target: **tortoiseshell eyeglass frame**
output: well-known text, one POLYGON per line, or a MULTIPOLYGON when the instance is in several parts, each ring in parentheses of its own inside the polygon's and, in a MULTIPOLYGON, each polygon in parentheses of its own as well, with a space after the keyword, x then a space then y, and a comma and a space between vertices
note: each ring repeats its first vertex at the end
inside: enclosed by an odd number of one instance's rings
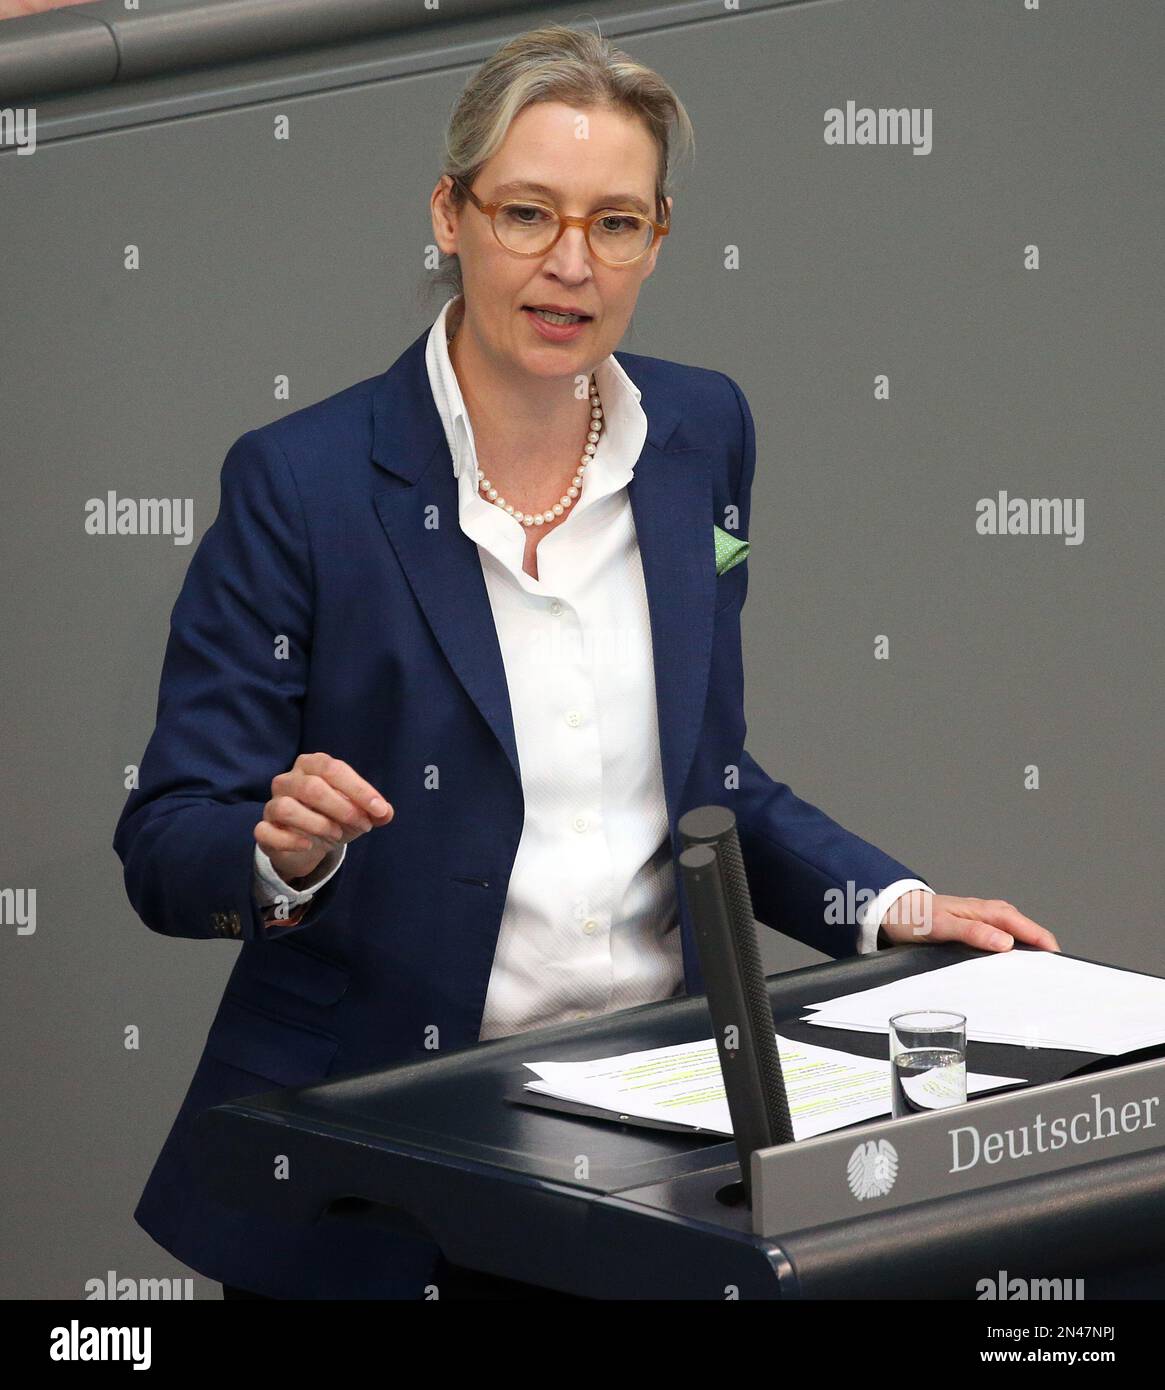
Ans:
POLYGON ((635 209, 607 209, 586 217, 565 215, 537 199, 513 197, 484 204, 459 176, 448 174, 449 178, 463 191, 477 209, 490 219, 496 240, 508 253, 525 258, 540 257, 549 253, 568 227, 573 226, 581 228, 591 251, 603 264, 619 269, 634 265, 648 253, 660 238, 665 237, 670 232, 670 222, 663 225, 650 218, 644 218, 653 229, 652 239, 636 256, 627 261, 613 262, 602 256, 594 247, 590 239, 590 229, 596 221, 620 211, 635 217, 644 217, 635 209), (536 252, 521 252, 505 245, 498 234, 495 218, 498 211, 508 204, 541 207, 557 216, 559 221, 558 232, 548 246, 536 252))

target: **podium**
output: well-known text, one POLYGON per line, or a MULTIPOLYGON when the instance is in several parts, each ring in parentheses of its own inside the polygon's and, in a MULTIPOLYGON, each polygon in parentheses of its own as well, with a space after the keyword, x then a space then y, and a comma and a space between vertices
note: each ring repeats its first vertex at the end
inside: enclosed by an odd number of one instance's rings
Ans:
MULTIPOLYGON (((241 1099, 204 1111, 194 1128, 199 1175, 219 1200, 290 1222, 366 1222, 431 1239, 455 1266, 574 1295, 608 1299, 977 1298, 1002 1279, 1063 1280, 1067 1299, 1082 1279, 1086 1299, 1154 1297, 1165 1293, 1165 1114, 1165 1047, 1120 1057, 968 1042, 967 1070, 1025 1077, 1032 1085, 974 1096, 955 1110, 894 1120, 888 1115, 812 1139, 753 1153, 753 1206, 740 1201, 740 1170, 733 1141, 723 1136, 624 1123, 522 1091, 527 1061, 581 1060, 706 1039, 712 1034, 706 1001, 701 995, 646 1005, 584 1022, 529 1032, 418 1061, 241 1099), (846 1175, 856 1152, 882 1157, 880 1191, 857 1197, 846 1175), (1006 1134, 1027 1134, 1030 1154, 1014 1156, 989 1153, 1006 1134), (295 1181, 272 1181, 272 1153, 287 1154, 295 1181), (1070 1133, 1071 1138, 1042 1150, 1029 1136, 1070 1133), (952 1153, 949 1131, 964 1130, 952 1153)), ((773 976, 766 981, 778 1032, 866 1056, 886 1058, 887 1037, 799 1023, 808 1003, 980 956, 965 945, 904 946, 773 976)))

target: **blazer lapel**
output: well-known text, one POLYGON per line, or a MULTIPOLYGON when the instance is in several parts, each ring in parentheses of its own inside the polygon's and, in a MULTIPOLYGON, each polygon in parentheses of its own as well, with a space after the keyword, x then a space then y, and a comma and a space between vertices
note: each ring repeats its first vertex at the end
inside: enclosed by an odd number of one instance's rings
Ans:
POLYGON ((669 821, 673 834, 681 796, 703 721, 710 670, 715 593, 715 570, 712 538, 713 504, 710 455, 701 449, 666 451, 652 444, 650 435, 628 487, 644 573, 650 615, 662 764, 669 821))
POLYGON ((405 483, 373 495, 377 513, 421 609, 456 676, 496 736, 520 784, 520 769, 504 666, 477 547, 460 528, 457 478, 428 378, 425 356, 427 328, 380 379, 373 396, 373 461, 405 483))
MULTIPOLYGON (((373 460, 405 483, 374 494, 375 508, 419 604, 455 674, 498 739, 520 783, 520 770, 504 665, 476 544, 460 530, 457 480, 425 365, 426 329, 379 381, 373 397, 373 460)), ((643 567, 650 617, 662 764, 669 821, 673 834, 679 802, 703 719, 710 666, 715 595, 711 455, 705 450, 664 448, 680 419, 679 409, 666 399, 650 400, 643 390, 650 430, 628 488, 643 567)))

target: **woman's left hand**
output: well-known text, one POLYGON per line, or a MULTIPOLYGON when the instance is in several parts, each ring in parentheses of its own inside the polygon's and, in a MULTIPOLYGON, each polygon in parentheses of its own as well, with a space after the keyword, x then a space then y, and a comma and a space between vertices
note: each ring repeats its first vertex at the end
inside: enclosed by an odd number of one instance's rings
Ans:
POLYGON ((921 943, 962 942, 982 950, 1007 951, 1018 941, 1039 948, 1058 952, 1060 948, 1053 934, 1033 921, 1008 902, 928 893, 916 890, 904 895, 890 906, 882 923, 882 930, 893 943, 921 943))

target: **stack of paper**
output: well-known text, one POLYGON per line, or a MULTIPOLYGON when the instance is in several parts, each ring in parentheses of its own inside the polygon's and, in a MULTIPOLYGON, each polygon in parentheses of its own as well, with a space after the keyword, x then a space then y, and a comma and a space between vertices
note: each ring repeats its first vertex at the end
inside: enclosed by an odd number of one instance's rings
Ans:
MULTIPOLYGON (((619 1117, 663 1120, 725 1135, 733 1134, 718 1056, 713 1039, 583 1062, 544 1062, 524 1064, 542 1079, 525 1085, 527 1089, 615 1112, 619 1117)), ((891 1112, 889 1061, 863 1058, 776 1035, 795 1139, 800 1140, 891 1112)), ((967 1073, 967 1093, 1026 1083, 1024 1078, 967 1073)))
POLYGON ((1012 950, 945 967, 807 1006, 817 1011, 802 1021, 847 1030, 887 1033, 892 1015, 913 1010, 945 1010, 966 1015, 968 1040, 1114 1055, 1165 1042, 1165 979, 1076 960, 1048 951, 1012 950))

